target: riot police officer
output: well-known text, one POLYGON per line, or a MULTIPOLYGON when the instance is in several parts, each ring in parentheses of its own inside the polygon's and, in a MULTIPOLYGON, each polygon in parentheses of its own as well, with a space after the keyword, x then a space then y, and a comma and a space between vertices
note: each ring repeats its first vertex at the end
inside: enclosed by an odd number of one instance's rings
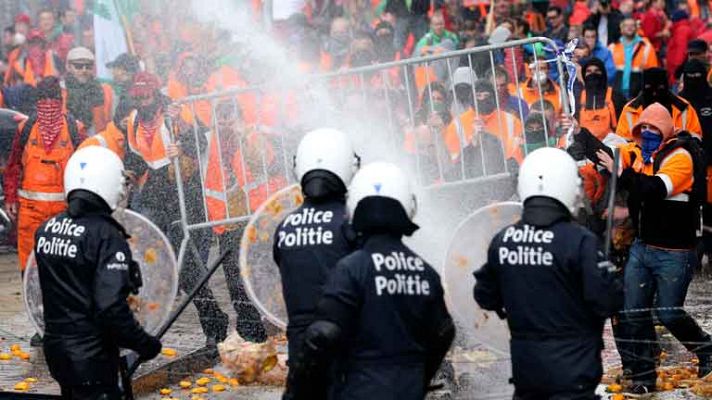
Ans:
MULTIPOLYGON (((316 306, 329 275, 338 260, 350 252, 351 248, 343 229, 347 216, 345 201, 347 186, 360 163, 346 134, 333 129, 319 129, 307 133, 299 144, 294 161, 294 171, 301 184, 304 202, 298 209, 288 215, 280 224, 275 234, 273 255, 280 271, 284 298, 288 315, 287 337, 290 365, 296 350, 301 344, 304 331, 313 321, 316 306)), ((327 373, 320 379, 321 385, 316 384, 298 389, 288 383, 284 398, 295 399, 314 399, 325 398, 327 373)))
POLYGON ((119 399, 118 377, 120 348, 127 348, 135 351, 145 360, 155 357, 161 350, 161 342, 144 331, 132 314, 127 301, 130 292, 136 292, 141 285, 138 264, 133 260, 124 229, 110 216, 124 194, 123 164, 116 154, 104 147, 92 146, 76 151, 68 161, 64 176, 64 183, 68 209, 45 222, 35 233, 35 251, 43 299, 45 331, 43 347, 51 375, 59 382, 64 399, 119 399))
POLYGON ((411 221, 416 211, 415 198, 406 176, 393 164, 377 162, 364 167, 356 174, 350 187, 347 205, 353 228, 358 236, 358 249, 339 261, 330 278, 318 307, 315 320, 306 331, 303 344, 291 366, 295 380, 301 384, 307 384, 315 378, 314 373, 330 361, 337 359, 334 370, 337 375, 331 384, 330 398, 371 400, 390 399, 408 400, 424 398, 427 386, 439 367, 454 338, 455 328, 444 302, 443 290, 439 276, 423 259, 403 244, 402 236, 409 236, 419 228, 411 221))
POLYGON ((602 376, 601 350, 604 320, 622 307, 622 278, 597 250, 597 239, 592 233, 572 221, 572 213, 576 210, 580 194, 580 181, 575 161, 563 149, 543 148, 532 152, 524 161, 519 172, 518 191, 524 206, 521 220, 498 233, 490 244, 487 262, 475 275, 474 297, 480 306, 506 316, 511 333, 511 354, 515 400, 594 399, 594 391, 602 376))

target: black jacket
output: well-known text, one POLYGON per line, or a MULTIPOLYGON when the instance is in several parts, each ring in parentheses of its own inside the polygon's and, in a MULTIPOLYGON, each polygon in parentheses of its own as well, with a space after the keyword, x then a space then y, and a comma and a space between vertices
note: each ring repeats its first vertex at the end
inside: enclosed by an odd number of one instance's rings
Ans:
POLYGON ((444 302, 442 284, 435 270, 402 243, 400 235, 381 233, 367 236, 361 249, 340 260, 325 289, 323 298, 319 305, 317 320, 333 323, 340 328, 344 352, 332 392, 334 398, 374 400, 397 398, 401 400, 422 399, 425 394, 425 388, 439 366, 454 336, 454 327, 444 302))
POLYGON ((127 236, 122 227, 107 212, 98 211, 73 218, 66 212, 53 217, 37 229, 35 236, 35 249, 43 298, 45 326, 44 351, 51 374, 62 385, 77 385, 93 382, 112 384, 117 381, 119 357, 119 348, 128 348, 147 358, 155 356, 160 349, 160 343, 144 331, 134 317, 126 300, 132 287, 136 287, 136 281, 130 278, 133 268, 137 268, 126 240, 127 236))
POLYGON ((286 217, 278 227, 274 238, 273 257, 280 271, 283 293, 288 315, 288 331, 300 331, 313 322, 317 304, 330 274, 338 260, 350 252, 351 248, 342 228, 347 218, 346 207, 343 198, 336 198, 323 202, 314 202, 307 197, 304 204, 286 217))
POLYGON ((570 221, 570 215, 563 205, 549 198, 536 197, 526 201, 522 220, 498 233, 490 244, 487 263, 475 273, 476 282, 474 290, 475 299, 483 309, 506 313, 511 335, 511 353, 514 385, 519 392, 557 393, 595 388, 602 375, 601 355, 604 320, 622 307, 622 283, 617 275, 609 273, 598 250, 597 238, 584 228, 570 221))
MULTIPOLYGON (((607 14, 608 21, 607 25, 608 29, 608 39, 607 46, 618 41, 621 35, 620 28, 620 23, 623 21, 624 17, 618 10, 612 9, 608 15, 607 14)), ((589 25, 594 26, 597 30, 601 17, 600 11, 590 15, 584 22, 584 26, 589 25)))

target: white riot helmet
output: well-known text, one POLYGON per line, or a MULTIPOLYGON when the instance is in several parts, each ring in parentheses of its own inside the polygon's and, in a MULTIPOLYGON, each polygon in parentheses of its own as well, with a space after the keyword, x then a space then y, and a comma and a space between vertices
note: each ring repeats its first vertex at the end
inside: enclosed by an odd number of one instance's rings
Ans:
POLYGON ((408 178, 399 167, 391 163, 385 162, 374 162, 365 166, 358 171, 354 177, 349 188, 347 198, 347 206, 350 218, 353 218, 354 213, 359 202, 366 197, 377 196, 385 197, 397 200, 401 205, 405 211, 408 217, 412 220, 415 215, 417 210, 416 199, 412 187, 408 178))
POLYGON ((524 160, 519 170, 518 185, 519 198, 523 202, 532 197, 541 196, 556 199, 569 209, 573 214, 576 210, 580 199, 581 187, 581 181, 576 163, 570 155, 562 150, 554 148, 540 148, 530 153, 524 160))
POLYGON ((300 142, 294 160, 294 171, 299 183, 307 173, 316 170, 324 170, 333 173, 343 182, 344 186, 348 186, 354 174, 359 169, 360 159, 355 153, 349 137, 343 132, 335 129, 323 128, 308 132, 300 142))
POLYGON ((70 157, 64 172, 64 182, 65 198, 74 190, 85 190, 95 194, 102 198, 112 210, 115 210, 125 191, 124 184, 124 168, 123 163, 116 153, 106 148, 99 146, 89 146, 78 150, 70 157))

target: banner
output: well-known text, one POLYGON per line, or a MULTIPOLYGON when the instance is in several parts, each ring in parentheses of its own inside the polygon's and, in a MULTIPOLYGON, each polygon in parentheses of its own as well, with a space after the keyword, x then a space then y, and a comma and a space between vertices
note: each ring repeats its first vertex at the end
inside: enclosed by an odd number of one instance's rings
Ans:
POLYGON ((94 15, 94 28, 95 52, 97 71, 97 76, 101 79, 111 79, 111 71, 106 67, 106 63, 113 61, 119 54, 128 52, 129 48, 126 38, 126 34, 124 27, 127 23, 131 15, 137 10, 135 1, 129 0, 97 0, 95 4, 94 15))

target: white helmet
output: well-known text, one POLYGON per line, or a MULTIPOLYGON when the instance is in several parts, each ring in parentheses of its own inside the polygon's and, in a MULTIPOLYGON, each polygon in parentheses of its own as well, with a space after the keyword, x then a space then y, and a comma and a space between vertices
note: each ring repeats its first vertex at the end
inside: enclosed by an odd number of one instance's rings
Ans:
POLYGON ((349 211, 349 215, 352 219, 355 210, 359 202, 366 197, 377 196, 385 197, 397 200, 401 205, 405 211, 408 217, 412 220, 416 213, 417 208, 415 195, 409 180, 399 167, 394 164, 386 162, 374 162, 365 166, 358 171, 354 177, 349 188, 347 198, 347 207, 349 211))
POLYGON ((89 146, 78 150, 70 157, 64 172, 64 182, 65 198, 74 190, 85 190, 95 194, 102 198, 112 210, 116 208, 125 191, 124 184, 123 163, 116 153, 106 148, 99 146, 89 146))
POLYGON ((565 151, 554 148, 540 148, 530 153, 524 160, 519 170, 518 185, 518 192, 522 203, 531 197, 542 196, 556 199, 569 209, 572 213, 576 211, 580 199, 581 187, 581 181, 576 163, 572 157, 565 151))
POLYGON ((347 186, 361 163, 354 151, 349 137, 344 133, 338 130, 326 128, 309 131, 300 142, 294 160, 294 171, 297 178, 300 182, 307 173, 314 170, 324 170, 335 174, 347 186))

